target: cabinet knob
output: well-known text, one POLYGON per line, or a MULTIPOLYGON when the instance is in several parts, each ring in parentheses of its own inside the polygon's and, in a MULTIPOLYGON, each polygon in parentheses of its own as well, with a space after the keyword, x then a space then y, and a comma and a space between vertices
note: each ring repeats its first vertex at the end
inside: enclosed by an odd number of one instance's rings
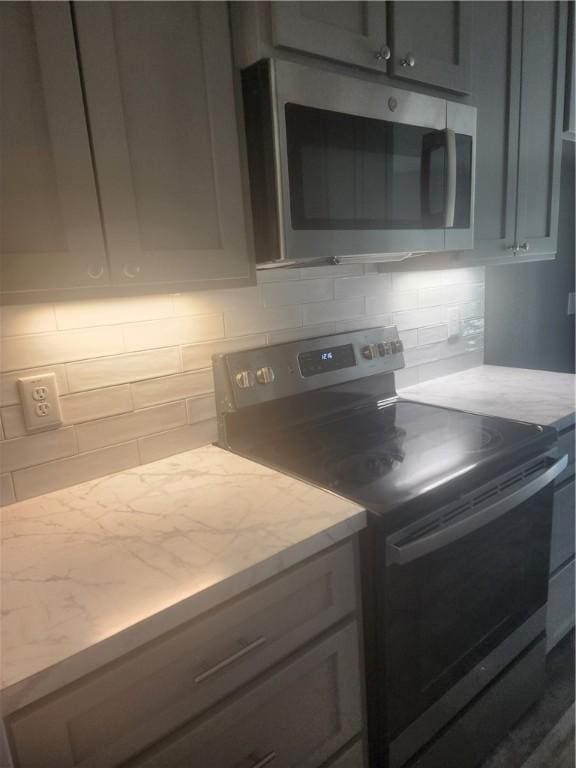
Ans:
POLYGON ((100 279, 104 273, 104 266, 96 264, 93 264, 88 267, 87 272, 88 275, 91 279, 96 280, 100 279))
POLYGON ((516 243, 512 244, 514 245, 506 246, 506 250, 512 253, 512 254, 516 254, 518 252, 519 248, 518 244, 516 243))
POLYGON ((415 58, 412 53, 408 53, 400 62, 402 67, 406 67, 413 68, 415 65, 415 58))
POLYGON ((141 269, 140 265, 131 263, 128 263, 123 265, 123 272, 124 276, 128 278, 133 279, 140 273, 141 269))
POLYGON ((525 242, 519 245, 519 249, 525 252, 527 252, 530 250, 530 246, 528 242, 525 242))
POLYGON ((388 61, 391 57, 391 51, 388 45, 384 44, 375 54, 376 60, 381 61, 388 61))

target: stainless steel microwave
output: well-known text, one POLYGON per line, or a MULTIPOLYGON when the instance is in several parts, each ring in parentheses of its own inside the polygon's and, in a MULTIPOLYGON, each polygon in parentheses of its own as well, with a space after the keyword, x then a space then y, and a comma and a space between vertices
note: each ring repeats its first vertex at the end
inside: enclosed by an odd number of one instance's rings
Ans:
POLYGON ((242 72, 249 169, 257 264, 271 266, 347 261, 396 261, 424 252, 461 250, 473 248, 476 108, 286 61, 262 60, 242 72))

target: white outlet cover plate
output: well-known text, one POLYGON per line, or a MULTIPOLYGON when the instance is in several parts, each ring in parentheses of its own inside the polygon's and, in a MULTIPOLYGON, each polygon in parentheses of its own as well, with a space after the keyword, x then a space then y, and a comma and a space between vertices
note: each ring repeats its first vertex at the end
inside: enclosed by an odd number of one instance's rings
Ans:
POLYGON ((56 428, 62 425, 62 414, 60 404, 56 376, 53 372, 36 376, 22 378, 18 379, 18 386, 25 424, 28 432, 37 432, 56 428))

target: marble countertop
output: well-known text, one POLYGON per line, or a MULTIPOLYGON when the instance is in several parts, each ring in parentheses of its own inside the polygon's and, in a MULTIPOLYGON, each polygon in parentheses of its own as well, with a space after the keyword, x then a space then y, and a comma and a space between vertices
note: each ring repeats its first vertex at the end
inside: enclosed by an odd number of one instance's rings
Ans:
POLYGON ((53 691, 348 536, 366 526, 365 513, 360 507, 335 495, 212 446, 206 447, 6 507, 2 512, 2 710, 5 715, 53 691))
POLYGON ((570 374, 506 367, 484 365, 402 389, 398 393, 407 399, 495 416, 545 425, 551 425, 561 430, 574 424, 575 417, 575 388, 576 376, 570 374))

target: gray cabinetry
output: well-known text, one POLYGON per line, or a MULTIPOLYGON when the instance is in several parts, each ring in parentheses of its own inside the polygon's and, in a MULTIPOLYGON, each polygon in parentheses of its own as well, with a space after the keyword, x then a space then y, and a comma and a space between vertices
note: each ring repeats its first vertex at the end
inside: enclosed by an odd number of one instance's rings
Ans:
POLYGON ((5 2, 0 4, 0 16, 2 85, 0 98, 1 128, 1 184, 0 207, 1 291, 21 296, 25 293, 38 292, 42 295, 49 289, 105 285, 109 279, 79 74, 77 65, 71 12, 68 3, 35 3, 5 2))
POLYGON ((523 3, 477 2, 472 4, 474 28, 472 89, 478 109, 478 128, 475 219, 475 251, 463 257, 469 262, 505 263, 555 257, 557 239, 564 74, 566 4, 536 1, 523 3))
POLYGON ((391 2, 390 38, 392 51, 391 73, 395 76, 446 89, 465 93, 470 91, 471 59, 470 48, 472 15, 470 2, 436 0, 436 2, 391 2))
POLYGON ((10 715, 7 722, 17 765, 23 768, 71 768, 85 766, 115 768, 140 755, 137 765, 186 765, 193 744, 198 767, 203 764, 195 745, 210 744, 215 763, 205 756, 206 765, 215 768, 226 756, 225 768, 257 750, 261 759, 275 749, 297 757, 281 765, 304 765, 302 754, 313 753, 317 756, 305 765, 317 766, 362 733, 360 697, 361 679, 357 630, 357 589, 355 549, 349 541, 259 586, 43 700, 10 715), (234 740, 216 747, 221 730, 230 730, 234 740), (256 737, 266 719, 265 742, 256 737), (265 679, 257 695, 245 695, 265 679), (293 708, 291 730, 286 731, 286 719, 293 708), (319 651, 318 637, 329 638, 319 651), (178 728, 183 737, 173 740, 171 736, 178 728), (213 718, 211 712, 224 710, 224 715, 213 718), (239 696, 243 704, 228 707, 239 696), (284 664, 284 673, 274 671, 284 664), (289 662, 295 655, 302 661, 289 662), (247 710, 255 712, 245 720, 247 710))
POLYGON ((575 35, 576 37, 575 22, 574 3, 570 3, 568 10, 567 41, 566 76, 566 87, 564 117, 564 138, 572 141, 576 141, 576 79, 574 69, 576 63, 575 56, 575 35))
POLYGON ((80 55, 113 283, 118 285, 188 283, 195 285, 247 284, 250 276, 240 164, 240 149, 235 108, 227 7, 225 3, 118 2, 114 3, 78 3, 75 8, 80 55))
POLYGON ((320 2, 311 0, 304 2, 271 2, 272 41, 274 45, 293 49, 379 71, 385 72, 389 55, 387 44, 386 1, 368 2, 360 0, 337 2, 320 2))

